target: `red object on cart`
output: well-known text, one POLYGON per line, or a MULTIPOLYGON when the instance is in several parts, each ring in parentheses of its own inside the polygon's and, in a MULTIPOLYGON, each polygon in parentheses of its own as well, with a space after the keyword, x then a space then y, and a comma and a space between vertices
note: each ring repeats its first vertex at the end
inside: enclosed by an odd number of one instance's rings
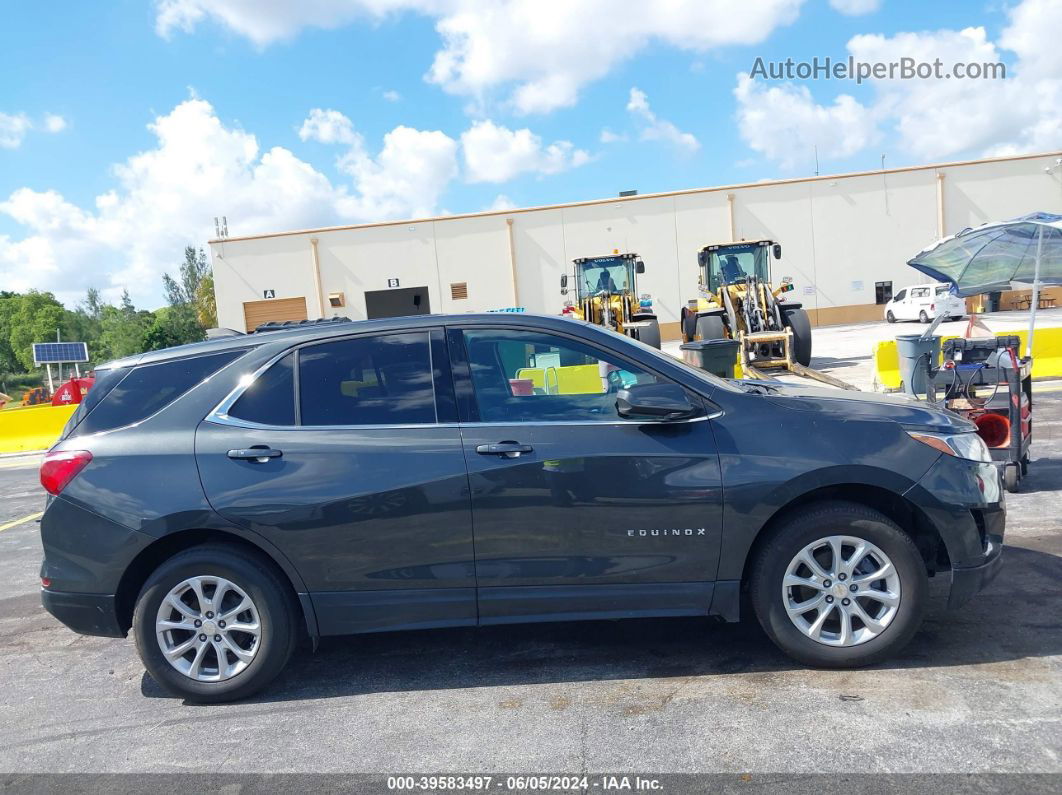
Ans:
POLYGON ((80 403, 85 395, 94 383, 94 378, 90 377, 83 377, 79 378, 72 378, 60 386, 52 397, 51 402, 52 406, 60 406, 80 403))

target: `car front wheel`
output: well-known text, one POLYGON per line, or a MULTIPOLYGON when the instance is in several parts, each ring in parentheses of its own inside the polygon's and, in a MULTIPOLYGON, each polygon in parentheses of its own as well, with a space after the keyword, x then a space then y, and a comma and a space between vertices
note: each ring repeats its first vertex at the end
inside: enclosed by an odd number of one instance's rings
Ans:
POLYGON ((912 539, 887 517, 876 511, 854 503, 832 502, 806 509, 776 528, 759 551, 754 562, 750 591, 755 612, 766 633, 784 652, 800 662, 814 666, 840 668, 869 665, 897 653, 913 636, 923 620, 928 590, 926 567, 912 539))
POLYGON ((258 555, 231 545, 211 544, 190 548, 169 559, 150 575, 142 589, 134 611, 133 628, 138 651, 147 671, 166 691, 199 703, 218 703, 248 697, 272 681, 287 664, 296 643, 297 612, 291 594, 270 563, 258 555))

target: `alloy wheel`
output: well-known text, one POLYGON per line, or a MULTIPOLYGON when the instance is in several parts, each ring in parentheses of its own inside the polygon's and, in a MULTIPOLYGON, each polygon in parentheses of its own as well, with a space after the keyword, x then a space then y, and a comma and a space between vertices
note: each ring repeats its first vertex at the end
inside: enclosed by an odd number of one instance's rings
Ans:
POLYGON ((189 678, 202 682, 218 682, 230 679, 245 669, 254 659, 261 645, 262 630, 258 610, 246 592, 229 580, 215 576, 199 576, 186 579, 171 589, 161 602, 156 618, 156 636, 163 655, 172 667, 189 678))
POLYGON ((787 567, 782 584, 782 600, 790 620, 806 636, 823 645, 846 647, 857 646, 879 636, 894 619, 899 608, 901 595, 900 578, 891 560, 880 548, 864 539, 845 535, 834 535, 812 542, 797 553, 787 567))

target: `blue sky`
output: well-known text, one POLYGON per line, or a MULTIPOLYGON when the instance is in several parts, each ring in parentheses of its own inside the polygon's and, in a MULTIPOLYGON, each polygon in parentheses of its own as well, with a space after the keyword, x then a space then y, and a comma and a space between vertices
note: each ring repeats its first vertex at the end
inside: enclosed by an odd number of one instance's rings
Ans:
POLYGON ((876 169, 884 152, 888 166, 1062 147, 1062 63, 1049 31, 1062 29, 1061 4, 1035 0, 1007 4, 886 0, 749 0, 731 3, 629 3, 618 0, 573 0, 557 5, 527 0, 260 0, 116 0, 108 3, 6 3, 0 11, 0 289, 49 288, 70 304, 92 285, 114 296, 127 286, 141 303, 159 303, 161 272, 179 260, 182 241, 202 245, 213 229, 213 215, 228 215, 231 235, 315 225, 590 199, 633 187, 641 193, 812 174, 816 146, 822 173, 876 169), (888 61, 908 53, 921 59, 1003 61, 1008 69, 1006 81, 741 81, 755 61, 849 56, 888 61))

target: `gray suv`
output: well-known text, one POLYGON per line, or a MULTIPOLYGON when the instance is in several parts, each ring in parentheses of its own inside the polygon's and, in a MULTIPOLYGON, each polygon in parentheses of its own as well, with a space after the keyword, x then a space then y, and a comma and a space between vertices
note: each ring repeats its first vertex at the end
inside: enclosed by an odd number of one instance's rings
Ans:
POLYGON ((79 633, 123 637, 132 629, 144 666, 164 688, 192 700, 211 703, 245 697, 267 684, 283 669, 300 637, 501 623, 701 615, 738 621, 744 594, 769 637, 795 660, 821 667, 869 665, 900 649, 918 629, 926 606, 928 576, 947 574, 954 607, 988 583, 1000 567, 1005 514, 999 476, 972 424, 951 413, 905 398, 716 378, 624 336, 564 318, 490 314, 301 324, 144 354, 98 368, 97 381, 40 467, 49 502, 42 520, 42 599, 50 613, 79 633))

